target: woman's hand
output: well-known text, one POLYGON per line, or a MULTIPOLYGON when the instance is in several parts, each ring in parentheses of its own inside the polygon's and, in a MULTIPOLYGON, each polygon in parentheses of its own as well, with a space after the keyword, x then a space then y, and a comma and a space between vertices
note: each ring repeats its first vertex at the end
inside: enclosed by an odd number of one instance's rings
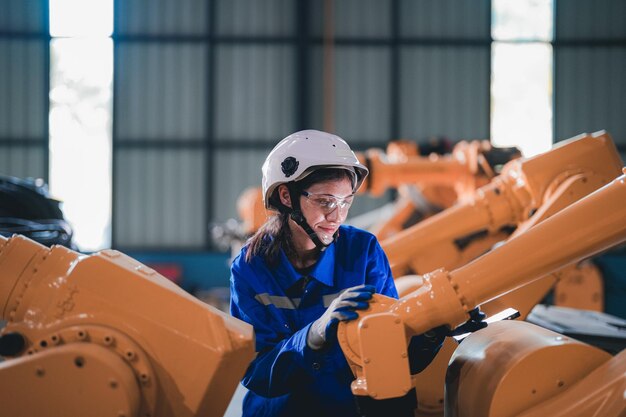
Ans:
POLYGON ((336 330, 337 324, 341 321, 349 321, 357 318, 358 314, 355 310, 362 310, 367 308, 372 297, 375 291, 375 287, 370 285, 360 285, 345 290, 333 301, 321 317, 313 322, 307 336, 307 344, 311 349, 318 350, 326 345, 330 337, 336 330))

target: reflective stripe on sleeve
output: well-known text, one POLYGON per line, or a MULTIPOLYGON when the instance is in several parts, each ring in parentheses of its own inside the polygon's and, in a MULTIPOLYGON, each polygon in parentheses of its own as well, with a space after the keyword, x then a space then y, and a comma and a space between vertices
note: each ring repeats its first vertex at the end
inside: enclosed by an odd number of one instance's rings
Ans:
POLYGON ((299 298, 290 299, 290 298, 285 296, 281 296, 269 295, 268 293, 258 294, 254 298, 265 306, 272 305, 278 308, 289 309, 295 309, 299 306, 301 299, 299 298))
MULTIPOLYGON (((281 296, 271 295, 267 293, 257 294, 254 298, 261 303, 266 306, 272 305, 278 308, 289 309, 297 309, 301 301, 301 298, 290 298, 285 296, 281 296)), ((332 294, 327 294, 322 297, 324 308, 328 308, 334 299, 336 299, 343 291, 332 294)))

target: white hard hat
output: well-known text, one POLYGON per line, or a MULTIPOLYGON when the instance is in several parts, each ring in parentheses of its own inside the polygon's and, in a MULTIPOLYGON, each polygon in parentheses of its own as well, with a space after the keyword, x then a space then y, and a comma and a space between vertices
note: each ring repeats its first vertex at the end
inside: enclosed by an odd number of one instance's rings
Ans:
POLYGON ((291 181, 299 181, 315 170, 321 168, 339 168, 346 169, 356 174, 356 183, 354 187, 355 192, 368 174, 368 169, 360 163, 356 156, 347 143, 338 136, 317 130, 304 130, 292 134, 280 141, 268 155, 262 167, 263 176, 262 180, 263 196, 265 208, 273 208, 270 202, 270 198, 275 189, 280 185, 291 181))

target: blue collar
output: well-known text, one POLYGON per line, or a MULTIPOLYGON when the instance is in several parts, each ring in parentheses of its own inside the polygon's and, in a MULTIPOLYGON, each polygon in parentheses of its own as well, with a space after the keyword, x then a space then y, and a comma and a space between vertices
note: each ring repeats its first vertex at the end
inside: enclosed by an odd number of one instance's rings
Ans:
POLYGON ((320 257, 309 274, 309 275, 325 285, 330 286, 334 286, 334 275, 335 253, 335 243, 333 243, 325 249, 320 255, 320 257))
MULTIPOLYGON (((334 285, 335 244, 335 243, 332 243, 326 250, 321 253, 319 258, 308 275, 309 276, 330 287, 334 285)), ((280 254, 280 260, 277 271, 283 288, 289 288, 304 276, 296 270, 288 259, 281 247, 280 254)))

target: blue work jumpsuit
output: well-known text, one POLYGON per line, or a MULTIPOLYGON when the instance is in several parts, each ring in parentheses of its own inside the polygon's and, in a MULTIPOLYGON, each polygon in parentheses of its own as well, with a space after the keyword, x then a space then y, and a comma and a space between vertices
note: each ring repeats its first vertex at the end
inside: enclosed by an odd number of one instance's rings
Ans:
MULTIPOLYGON (((234 260, 231 269, 231 315, 254 326, 257 355, 248 369, 241 383, 249 390, 243 401, 243 416, 357 416, 355 401, 349 386, 354 377, 336 340, 330 347, 317 351, 310 349, 306 344, 307 334, 312 323, 321 316, 333 300, 345 289, 362 284, 375 285, 377 293, 397 298, 397 293, 386 256, 375 237, 368 232, 349 226, 340 226, 338 238, 320 256, 313 268, 303 275, 292 266, 282 250, 277 267, 269 267, 262 256, 255 256, 250 263, 245 261, 246 246, 234 260)), ((412 371, 420 371, 429 364, 441 346, 441 342, 418 336, 413 339, 409 348, 412 371)))

